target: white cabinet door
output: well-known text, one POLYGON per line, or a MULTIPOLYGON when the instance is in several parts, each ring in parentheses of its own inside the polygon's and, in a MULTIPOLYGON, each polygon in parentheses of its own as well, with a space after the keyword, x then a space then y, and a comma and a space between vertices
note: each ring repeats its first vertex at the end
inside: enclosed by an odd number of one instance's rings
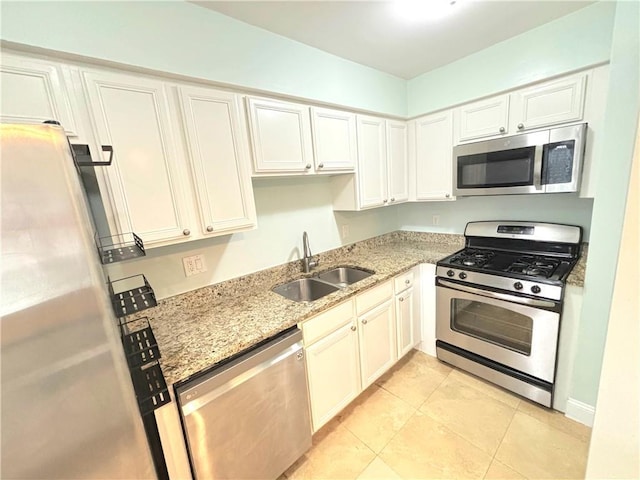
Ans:
POLYGON ((422 264, 420 267, 420 274, 422 291, 420 300, 422 324, 421 332, 422 338, 419 348, 422 351, 436 357, 436 348, 435 344, 436 338, 436 288, 435 283, 436 265, 432 264, 422 264))
POLYGON ((390 299, 363 315, 358 317, 358 326, 360 350, 360 357, 362 388, 366 388, 395 363, 396 355, 396 343, 394 309, 394 302, 390 299))
POLYGON ((347 112, 316 107, 311 107, 311 115, 315 166, 317 173, 342 171, 346 172, 353 171, 357 158, 356 123, 355 114, 347 112))
POLYGON ((251 142, 253 153, 255 173, 290 173, 313 172, 313 155, 309 107, 305 105, 277 101, 254 97, 247 97, 251 142))
POLYGON ((563 123, 578 121, 582 120, 584 108, 586 73, 576 76, 542 84, 512 93, 511 131, 514 133, 531 129, 563 123))
POLYGON ((114 163, 105 170, 116 221, 120 232, 135 231, 147 245, 170 243, 182 238, 187 239, 191 233, 188 214, 190 210, 185 204, 184 190, 168 111, 167 96, 162 82, 134 76, 113 73, 84 71, 83 76, 92 123, 100 144, 113 145, 114 153, 114 163))
POLYGON ((313 430, 317 431, 360 393, 360 373, 358 353, 358 337, 353 319, 349 319, 346 323, 335 331, 305 349, 313 430))
POLYGON ((381 118, 357 115, 358 164, 358 174, 359 204, 360 208, 376 207, 386 204, 388 200, 387 191, 385 124, 385 120, 381 118))
POLYGON ((397 331, 397 345, 398 359, 402 357, 412 349, 414 345, 414 310, 413 306, 414 302, 413 288, 410 288, 395 296, 395 308, 397 331))
POLYGON ((457 128, 456 140, 460 142, 472 140, 485 137, 495 136, 507 133, 508 126, 509 104, 509 95, 502 95, 461 106, 456 112, 458 129, 457 128))
POLYGON ((193 182, 196 188, 197 205, 199 212, 201 231, 203 235, 212 235, 254 227, 256 223, 256 215, 249 169, 250 167, 240 97, 232 93, 203 88, 179 85, 178 90, 182 110, 193 182))
POLYGON ((407 132, 407 123, 401 121, 387 120, 386 125, 387 155, 387 176, 389 204, 406 202, 409 198, 408 169, 407 132))
POLYGON ((68 93, 63 78, 61 65, 31 58, 4 54, 0 60, 1 107, 0 120, 4 123, 16 123, 39 124, 47 120, 56 120, 63 126, 68 136, 78 136, 77 128, 68 93))
POLYGON ((422 201, 429 200, 443 200, 452 198, 452 151, 453 147, 452 132, 452 111, 444 111, 415 120, 416 142, 415 166, 416 200, 422 201))

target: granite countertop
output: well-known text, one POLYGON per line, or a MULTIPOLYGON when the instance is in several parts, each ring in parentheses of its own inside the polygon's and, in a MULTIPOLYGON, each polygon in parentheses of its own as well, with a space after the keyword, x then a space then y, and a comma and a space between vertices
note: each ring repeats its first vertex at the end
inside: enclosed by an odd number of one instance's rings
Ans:
MULTIPOLYGON (((395 232, 320 254, 320 264, 313 273, 324 271, 339 265, 364 268, 376 272, 372 276, 311 303, 298 303, 287 299, 271 291, 272 286, 309 275, 300 274, 300 260, 159 301, 158 306, 143 312, 150 322, 160 349, 161 356, 160 363, 167 385, 180 383, 223 360, 242 351, 363 291, 421 263, 434 263, 463 247, 465 237, 457 235, 405 232, 395 232)), ((584 270, 576 268, 569 279, 569 283, 581 285, 584 270)))

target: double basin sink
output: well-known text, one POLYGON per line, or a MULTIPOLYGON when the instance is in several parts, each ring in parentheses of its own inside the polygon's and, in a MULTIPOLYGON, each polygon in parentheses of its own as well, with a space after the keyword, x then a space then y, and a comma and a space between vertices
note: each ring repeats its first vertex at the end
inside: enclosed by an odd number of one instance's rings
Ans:
POLYGON ((298 302, 307 302, 314 301, 373 275, 373 272, 351 267, 339 267, 320 273, 313 277, 294 280, 284 284, 275 287, 271 290, 279 294, 288 299, 298 302))

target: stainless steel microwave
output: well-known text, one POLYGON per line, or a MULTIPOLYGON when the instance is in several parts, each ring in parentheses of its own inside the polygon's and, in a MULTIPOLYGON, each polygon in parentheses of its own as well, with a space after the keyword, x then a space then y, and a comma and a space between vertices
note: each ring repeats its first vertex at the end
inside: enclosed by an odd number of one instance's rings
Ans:
POLYGON ((455 196, 550 193, 576 192, 579 188, 586 139, 587 123, 574 125, 456 146, 453 151, 453 191, 455 196))

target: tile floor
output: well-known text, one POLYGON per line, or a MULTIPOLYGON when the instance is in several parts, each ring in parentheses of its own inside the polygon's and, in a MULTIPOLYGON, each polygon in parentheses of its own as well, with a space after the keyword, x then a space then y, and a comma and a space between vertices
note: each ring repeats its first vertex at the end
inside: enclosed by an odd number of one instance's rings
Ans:
POLYGON ((282 478, 297 479, 571 479, 584 477, 591 429, 568 419, 563 414, 545 409, 445 364, 415 349, 362 394, 340 414, 314 435, 312 448, 284 473, 282 478))

